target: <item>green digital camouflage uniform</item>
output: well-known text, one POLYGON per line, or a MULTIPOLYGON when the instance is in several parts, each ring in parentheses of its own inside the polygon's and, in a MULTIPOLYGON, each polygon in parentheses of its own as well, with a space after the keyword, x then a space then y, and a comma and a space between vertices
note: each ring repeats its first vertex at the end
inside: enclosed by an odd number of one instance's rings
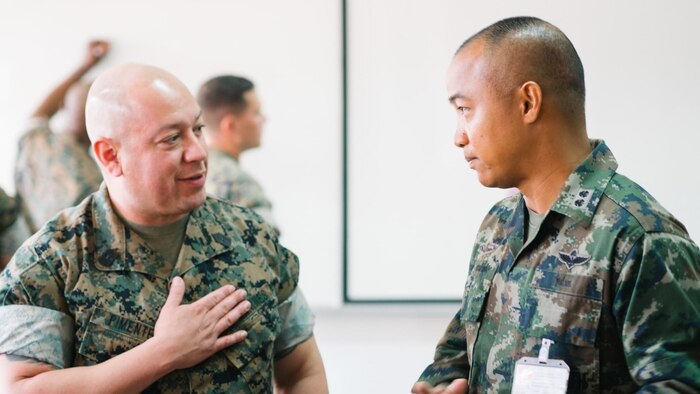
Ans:
MULTIPOLYGON (((305 301, 290 303, 297 293, 298 261, 296 256, 279 244, 273 230, 251 211, 211 197, 190 214, 182 249, 175 267, 169 265, 138 236, 121 222, 110 204, 107 189, 103 187, 76 207, 63 211, 22 246, 0 278, 0 352, 38 359, 59 368, 91 365, 102 362, 140 344, 152 336, 159 313, 168 295, 170 278, 181 275, 187 285, 183 303, 191 303, 226 284, 245 289, 253 308, 227 332, 242 329, 247 330, 248 336, 244 341, 214 355, 194 367, 169 373, 145 392, 174 393, 272 393, 272 361, 312 336, 312 326, 295 327, 294 314, 305 301), (291 333, 283 327, 292 327, 297 333, 291 333)), ((308 318, 301 318, 302 324, 310 322, 308 318)))
POLYGON ((53 133, 49 128, 48 119, 38 118, 32 120, 33 126, 21 137, 15 167, 15 179, 17 192, 21 197, 26 220, 32 233, 39 228, 62 209, 76 205, 91 193, 97 190, 103 178, 96 163, 89 155, 89 148, 77 141, 72 135, 65 133, 53 133))
POLYGON ((272 205, 265 195, 261 186, 257 181, 242 169, 237 159, 225 152, 215 149, 210 149, 208 156, 208 170, 206 184, 206 188, 207 192, 222 199, 230 201, 237 205, 252 209, 271 225, 276 228, 276 224, 272 216, 271 211, 272 205))
POLYGON ((515 364, 522 356, 537 357, 542 337, 554 340, 549 357, 564 360, 571 368, 568 393, 627 393, 639 390, 647 392, 700 392, 700 250, 690 239, 684 227, 641 187, 616 172, 617 164, 611 152, 602 141, 592 141, 593 152, 568 178, 560 194, 530 243, 525 245, 526 209, 521 194, 506 198, 491 209, 478 232, 462 307, 450 323, 436 350, 435 359, 419 379, 434 384, 449 382, 456 378, 468 378, 470 392, 510 392, 515 364))

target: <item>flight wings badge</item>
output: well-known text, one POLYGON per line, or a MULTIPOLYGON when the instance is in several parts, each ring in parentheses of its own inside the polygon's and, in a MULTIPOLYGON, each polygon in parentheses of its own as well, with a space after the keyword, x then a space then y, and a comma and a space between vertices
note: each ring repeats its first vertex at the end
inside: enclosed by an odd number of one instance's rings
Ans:
POLYGON ((566 264, 567 268, 570 269, 578 265, 582 265, 589 261, 592 258, 589 256, 579 256, 577 251, 573 250, 568 254, 564 252, 559 252, 559 260, 566 264))

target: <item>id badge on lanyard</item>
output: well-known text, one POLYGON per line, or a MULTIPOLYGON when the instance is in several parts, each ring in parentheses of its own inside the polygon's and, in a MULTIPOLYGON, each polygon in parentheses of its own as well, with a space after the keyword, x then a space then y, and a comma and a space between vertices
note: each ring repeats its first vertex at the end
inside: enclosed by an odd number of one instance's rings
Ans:
POLYGON ((563 360, 549 359, 549 348, 553 341, 543 338, 539 354, 539 357, 523 357, 516 362, 514 374, 514 379, 511 394, 537 393, 544 394, 566 394, 570 368, 563 360))

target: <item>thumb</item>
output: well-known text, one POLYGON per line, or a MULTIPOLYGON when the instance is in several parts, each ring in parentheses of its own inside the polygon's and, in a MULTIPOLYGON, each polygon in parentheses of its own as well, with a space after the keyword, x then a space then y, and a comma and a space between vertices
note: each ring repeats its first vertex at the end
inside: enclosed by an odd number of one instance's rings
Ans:
POLYGON ((185 290, 184 282, 181 277, 175 277, 172 281, 169 292, 168 298, 167 298, 163 308, 173 308, 179 306, 182 302, 185 290))
POLYGON ((466 393, 468 388, 468 384, 466 379, 455 379, 447 388, 447 392, 451 394, 453 393, 456 394, 462 394, 466 393))

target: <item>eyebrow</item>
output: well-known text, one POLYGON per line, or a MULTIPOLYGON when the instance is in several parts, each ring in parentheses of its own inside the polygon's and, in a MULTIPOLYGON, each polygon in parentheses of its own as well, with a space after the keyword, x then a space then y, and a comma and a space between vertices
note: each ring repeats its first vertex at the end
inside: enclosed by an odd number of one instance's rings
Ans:
POLYGON ((465 99, 467 98, 463 95, 459 93, 454 93, 456 94, 451 95, 448 100, 451 103, 455 103, 453 102, 457 99, 465 99))
MULTIPOLYGON (((183 122, 174 122, 162 126, 157 133, 161 133, 168 130, 180 128, 183 124, 183 122)), ((201 109, 196 117, 195 116, 194 122, 195 124, 200 123, 201 123, 202 116, 202 112, 201 109)))

